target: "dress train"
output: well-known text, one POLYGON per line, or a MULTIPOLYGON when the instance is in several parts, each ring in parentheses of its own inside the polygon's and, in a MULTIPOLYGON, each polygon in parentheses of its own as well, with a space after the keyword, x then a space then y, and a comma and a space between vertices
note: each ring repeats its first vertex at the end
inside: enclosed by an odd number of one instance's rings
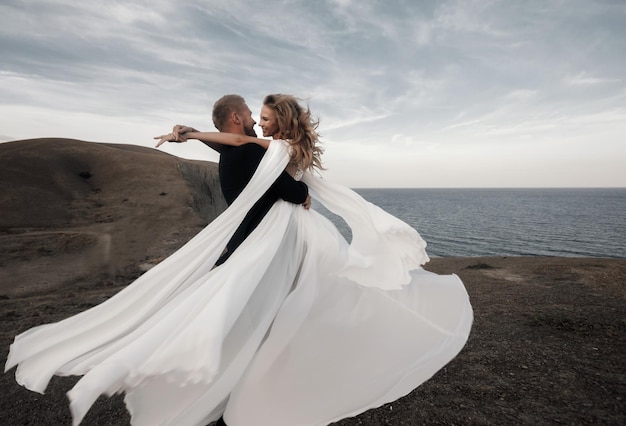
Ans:
POLYGON ((248 186, 232 205, 182 248, 104 303, 60 322, 36 327, 15 337, 4 371, 17 365, 16 380, 29 389, 43 393, 52 375, 83 375, 68 395, 74 421, 77 425, 99 395, 123 392, 134 425, 205 425, 223 415, 229 426, 264 425, 306 426, 321 425, 365 411, 404 396, 449 362, 465 345, 472 323, 472 310, 464 286, 456 275, 435 275, 419 267, 428 260, 424 242, 416 231, 350 190, 305 173, 304 179, 315 199, 346 220, 354 237, 349 245, 325 216, 279 200, 252 233, 223 265, 211 269, 232 234, 260 193, 264 193, 289 161, 287 147, 281 142, 273 142, 248 186))

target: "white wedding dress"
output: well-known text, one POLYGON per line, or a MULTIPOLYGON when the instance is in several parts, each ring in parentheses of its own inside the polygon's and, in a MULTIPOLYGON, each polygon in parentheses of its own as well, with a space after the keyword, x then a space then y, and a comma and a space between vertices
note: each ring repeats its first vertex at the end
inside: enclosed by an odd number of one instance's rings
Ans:
POLYGON ((428 261, 423 240, 415 230, 351 191, 305 172, 303 179, 314 198, 348 222, 354 240, 349 245, 332 224, 318 212, 278 200, 262 222, 223 265, 212 268, 233 233, 259 194, 263 194, 289 162, 287 145, 273 141, 251 181, 233 205, 184 246, 106 302, 60 322, 36 327, 17 336, 10 349, 5 371, 17 365, 16 380, 26 388, 43 393, 52 375, 84 375, 68 394, 74 423, 78 424, 99 395, 123 392, 134 425, 205 425, 223 415, 229 426, 303 426, 324 425, 397 399, 420 385, 458 354, 468 337, 474 316, 464 286, 456 275, 435 275, 419 267, 428 261))

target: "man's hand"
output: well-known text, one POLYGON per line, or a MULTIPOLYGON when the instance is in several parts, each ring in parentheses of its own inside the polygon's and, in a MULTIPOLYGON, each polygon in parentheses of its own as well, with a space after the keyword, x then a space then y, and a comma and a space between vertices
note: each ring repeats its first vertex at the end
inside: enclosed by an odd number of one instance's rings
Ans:
POLYGON ((302 203, 302 205, 306 210, 310 209, 311 205, 311 199, 310 195, 307 195, 307 197, 304 203, 302 203))
POLYGON ((176 140, 186 141, 187 139, 184 135, 185 133, 190 132, 197 132, 197 130, 191 127, 182 125, 174 125, 172 133, 176 140))

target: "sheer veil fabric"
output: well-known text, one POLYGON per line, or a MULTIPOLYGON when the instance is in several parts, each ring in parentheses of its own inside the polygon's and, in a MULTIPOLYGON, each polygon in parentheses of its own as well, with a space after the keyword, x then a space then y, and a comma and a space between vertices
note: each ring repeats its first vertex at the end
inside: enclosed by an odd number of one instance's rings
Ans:
POLYGON ((324 425, 398 399, 420 385, 458 354, 468 338, 474 316, 464 285, 456 275, 436 275, 420 268, 428 259, 424 242, 414 229, 347 189, 305 172, 303 179, 315 199, 343 218, 352 230, 353 239, 349 245, 330 221, 317 212, 278 200, 257 228, 221 267, 212 267, 251 205, 266 191, 290 160, 286 143, 273 141, 248 186, 228 209, 179 250, 104 303, 58 323, 42 325, 18 335, 11 347, 5 371, 17 365, 16 381, 29 389, 43 393, 52 375, 83 375, 68 395, 74 423, 78 425, 99 395, 123 392, 134 425, 205 425, 223 415, 229 426, 324 425))

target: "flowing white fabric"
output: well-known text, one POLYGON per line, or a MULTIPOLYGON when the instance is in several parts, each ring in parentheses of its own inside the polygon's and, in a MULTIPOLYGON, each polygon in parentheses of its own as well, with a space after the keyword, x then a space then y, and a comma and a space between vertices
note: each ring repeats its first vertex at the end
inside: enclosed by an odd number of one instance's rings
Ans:
POLYGON ((420 268, 428 260, 424 242, 414 229, 351 191, 305 172, 304 179, 313 197, 344 219, 352 229, 353 239, 349 245, 329 220, 316 212, 278 200, 261 223, 223 265, 213 269, 213 265, 250 207, 269 187, 288 162, 287 145, 273 141, 251 181, 234 203, 186 245, 104 303, 60 322, 36 327, 14 338, 4 371, 17 365, 16 380, 29 389, 43 393, 52 375, 84 375, 68 394, 74 423, 78 425, 98 395, 123 392, 134 425, 205 425, 223 414, 229 426, 324 425, 394 400, 410 392, 456 356, 466 342, 472 323, 472 310, 465 288, 457 275, 436 275, 420 268))

